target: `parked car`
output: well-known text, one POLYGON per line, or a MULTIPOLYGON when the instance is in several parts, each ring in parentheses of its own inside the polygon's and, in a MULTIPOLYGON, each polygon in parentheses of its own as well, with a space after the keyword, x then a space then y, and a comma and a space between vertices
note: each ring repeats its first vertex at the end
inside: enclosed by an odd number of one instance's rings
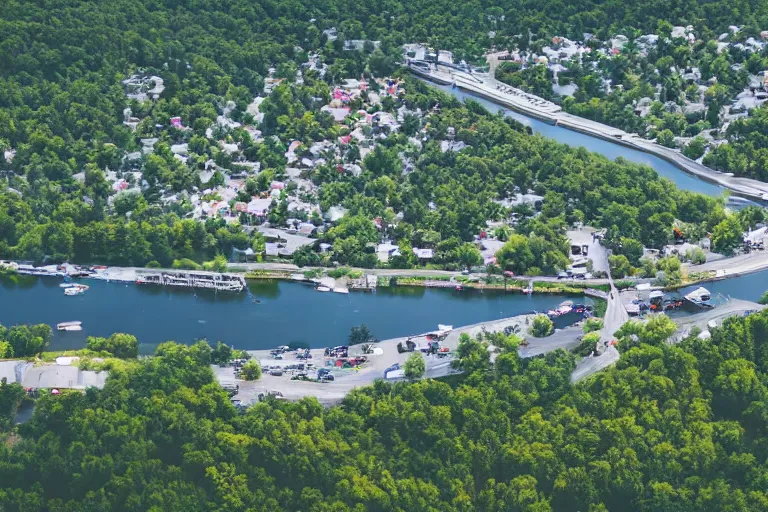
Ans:
POLYGON ((273 369, 269 371, 268 374, 272 376, 282 376, 283 374, 283 370, 281 369, 273 369))

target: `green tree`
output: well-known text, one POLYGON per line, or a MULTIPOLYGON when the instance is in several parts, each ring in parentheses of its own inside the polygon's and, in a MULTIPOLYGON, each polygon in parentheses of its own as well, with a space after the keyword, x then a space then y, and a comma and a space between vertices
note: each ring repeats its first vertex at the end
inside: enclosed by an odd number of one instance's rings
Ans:
POLYGON ((609 266, 612 277, 617 278, 623 278, 632 273, 632 268, 627 257, 623 255, 612 255, 608 257, 609 261, 609 266))
POLYGON ((693 160, 696 160, 704 155, 706 148, 706 142, 704 138, 700 136, 697 136, 692 139, 683 147, 682 152, 685 156, 693 160))
POLYGON ((86 341, 86 348, 98 352, 104 351, 110 353, 115 357, 125 359, 138 357, 139 343, 136 337, 130 334, 118 333, 114 333, 109 338, 105 338, 89 336, 86 341))
POLYGON ((216 344, 215 348, 213 348, 210 356, 212 364, 217 364, 221 366, 225 365, 231 361, 233 357, 233 349, 228 345, 220 341, 219 340, 216 344))
POLYGON ((254 359, 250 359, 244 364, 242 369, 241 376, 244 380, 248 381, 252 381, 260 379, 262 375, 262 369, 258 361, 254 359))
POLYGON ((355 345, 366 343, 375 343, 378 341, 371 331, 364 323, 359 326, 354 326, 350 329, 350 333, 348 338, 348 342, 350 346, 355 345))
POLYGON ((548 336, 552 334, 554 330, 554 325, 551 319, 545 315, 539 314, 534 317, 530 330, 531 334, 536 337, 544 337, 548 336))
POLYGON ((732 215, 727 217, 714 227, 712 234, 712 241, 713 251, 725 254, 730 254, 738 247, 742 245, 743 241, 742 235, 743 231, 737 216, 732 215))
POLYGON ((413 352, 408 358, 404 364, 404 372, 406 377, 411 380, 416 380, 421 378, 424 374, 426 370, 426 365, 423 357, 420 352, 413 352))

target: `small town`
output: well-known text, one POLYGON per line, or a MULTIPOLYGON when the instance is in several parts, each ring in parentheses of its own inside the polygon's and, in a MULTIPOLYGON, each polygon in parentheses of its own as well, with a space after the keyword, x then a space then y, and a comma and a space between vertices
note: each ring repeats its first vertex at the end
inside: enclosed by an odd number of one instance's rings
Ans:
POLYGON ((768 3, 719 0, 671 2, 443 2, 349 4, 116 0, 108 3, 10 1, 0 8, 0 500, 0 511, 422 511, 631 512, 768 511, 764 474, 768 363, 768 3))

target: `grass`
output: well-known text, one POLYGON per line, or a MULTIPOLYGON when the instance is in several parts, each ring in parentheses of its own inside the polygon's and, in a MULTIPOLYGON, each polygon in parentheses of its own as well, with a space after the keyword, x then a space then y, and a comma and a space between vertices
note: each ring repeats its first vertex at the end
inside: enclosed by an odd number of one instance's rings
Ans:
POLYGON ((58 357, 78 357, 81 359, 74 364, 81 370, 104 371, 109 371, 117 369, 127 369, 138 364, 138 360, 134 359, 124 359, 116 358, 107 352, 98 352, 87 349, 81 349, 77 350, 42 352, 36 362, 49 364, 55 362, 58 357))
POLYGON ((607 308, 607 300, 598 298, 594 298, 594 302, 593 311, 594 316, 598 318, 604 318, 607 308))
POLYGON ((251 270, 244 275, 245 279, 286 279, 290 278, 291 272, 287 271, 279 270, 251 270))

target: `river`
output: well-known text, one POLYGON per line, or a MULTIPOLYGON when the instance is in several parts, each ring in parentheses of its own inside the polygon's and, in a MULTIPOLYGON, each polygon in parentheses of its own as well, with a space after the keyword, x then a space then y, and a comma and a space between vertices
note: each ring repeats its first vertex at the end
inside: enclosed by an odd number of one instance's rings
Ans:
POLYGON ((502 111, 508 116, 531 128, 534 132, 568 145, 574 147, 583 147, 589 151, 601 154, 612 160, 621 157, 628 161, 650 166, 656 170, 659 175, 672 181, 678 188, 700 193, 711 196, 720 196, 726 191, 723 187, 710 183, 688 174, 664 159, 614 143, 541 121, 516 112, 458 88, 426 82, 432 86, 440 89, 463 101, 469 99, 477 102, 489 111, 494 113, 502 111))
MULTIPOLYGON (((322 293, 305 284, 283 281, 250 281, 247 293, 233 294, 198 291, 106 282, 95 280, 86 281, 91 288, 81 296, 69 297, 64 295, 59 279, 18 276, 0 281, 0 325, 45 323, 53 326, 61 322, 78 320, 83 322, 83 332, 55 332, 51 350, 83 348, 87 336, 107 336, 115 332, 125 332, 138 336, 142 353, 151 353, 158 343, 169 340, 188 343, 203 337, 213 342, 220 340, 241 349, 263 349, 302 340, 313 348, 344 344, 351 327, 365 323, 380 340, 423 333, 437 329, 438 324, 466 325, 554 308, 569 297, 544 294, 529 296, 510 292, 439 289, 415 287, 380 288, 375 292, 353 292, 349 294, 322 293)), ((583 298, 573 298, 578 302, 591 302, 583 298)))

